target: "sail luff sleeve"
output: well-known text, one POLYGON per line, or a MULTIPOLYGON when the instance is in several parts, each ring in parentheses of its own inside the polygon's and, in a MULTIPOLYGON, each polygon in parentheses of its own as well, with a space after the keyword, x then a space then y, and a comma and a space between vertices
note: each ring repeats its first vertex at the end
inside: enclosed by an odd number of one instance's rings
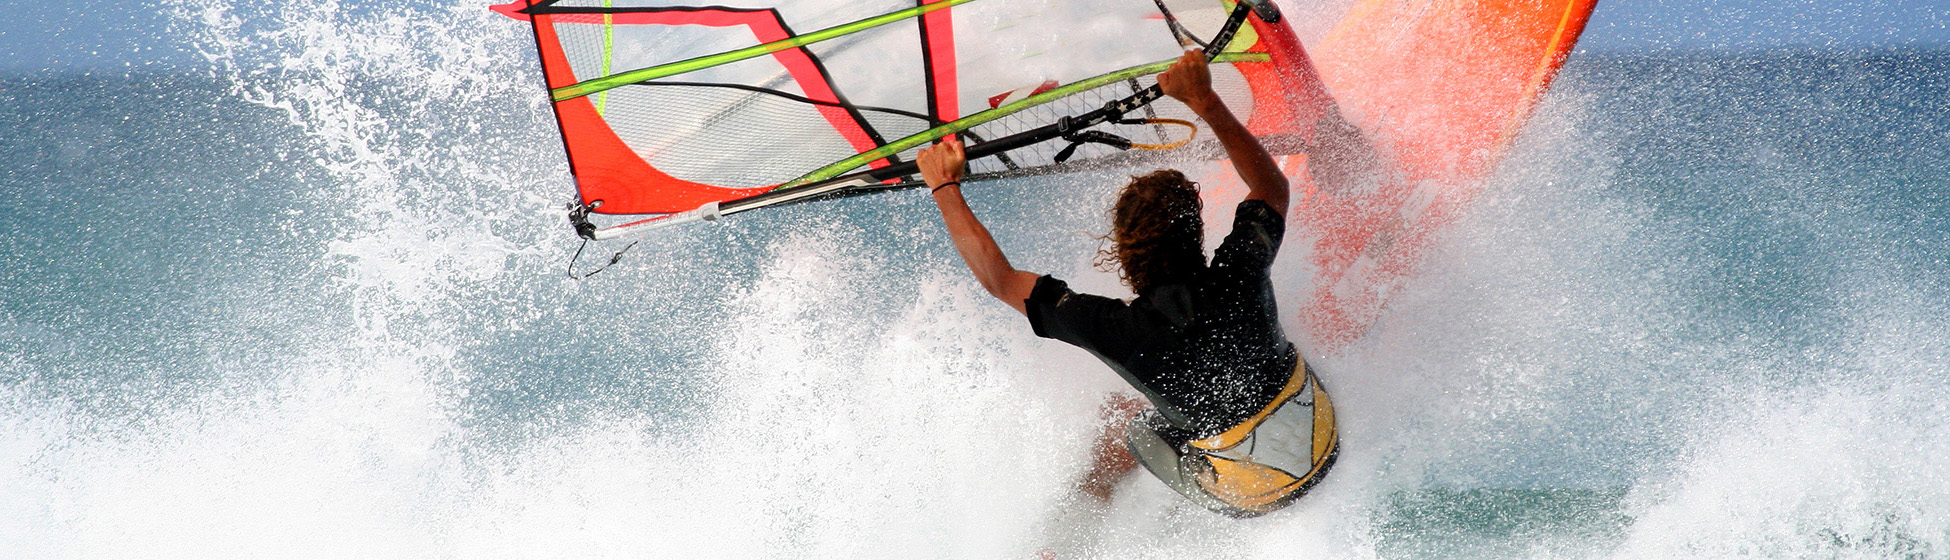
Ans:
POLYGON ((552 98, 558 102, 589 95, 627 85, 753 58, 793 48, 798 48, 895 22, 913 18, 938 10, 974 1, 970 0, 941 0, 937 2, 860 20, 750 47, 714 54, 593 79, 557 88, 551 91, 552 98))

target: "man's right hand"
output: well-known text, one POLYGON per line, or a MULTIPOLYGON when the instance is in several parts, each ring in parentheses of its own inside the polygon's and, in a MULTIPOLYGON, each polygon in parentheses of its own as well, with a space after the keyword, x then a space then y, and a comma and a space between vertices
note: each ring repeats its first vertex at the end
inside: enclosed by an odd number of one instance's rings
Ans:
POLYGON ((966 168, 965 154, 963 145, 955 135, 950 135, 943 138, 936 145, 924 148, 917 153, 916 161, 926 183, 931 189, 952 182, 959 182, 963 176, 966 168))
POLYGON ((1165 94, 1183 103, 1200 114, 1223 103, 1211 87, 1210 73, 1205 55, 1202 49, 1192 49, 1184 53, 1174 64, 1158 77, 1158 83, 1165 94))

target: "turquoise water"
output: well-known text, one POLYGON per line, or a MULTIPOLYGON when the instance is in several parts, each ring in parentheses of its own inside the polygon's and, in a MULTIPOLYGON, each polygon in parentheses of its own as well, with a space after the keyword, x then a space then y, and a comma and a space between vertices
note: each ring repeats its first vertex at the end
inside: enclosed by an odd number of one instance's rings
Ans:
MULTIPOLYGON (((574 242, 561 218, 569 183, 521 28, 476 8, 338 12, 326 2, 238 11, 187 2, 177 31, 207 54, 208 66, 173 74, 0 76, 0 486, 0 558, 219 557, 1029 557, 1056 533, 1088 533, 1095 557, 1173 557, 1192 551, 1254 557, 1941 557, 1949 554, 1950 341, 1950 236, 1950 53, 1925 50, 1577 54, 1485 194, 1361 345, 1320 365, 1345 422, 1342 462, 1313 496, 1271 517, 1238 523, 1189 508, 1152 480, 1132 479, 1100 520, 1077 524, 1063 490, 1083 467, 1097 402, 1119 382, 1086 354, 1035 338, 962 271, 925 196, 896 194, 759 212, 646 240, 614 269, 582 283, 561 278, 574 242)), ((1017 265, 1107 292, 1116 282, 1088 265, 1114 175, 984 185, 970 195, 1017 265)), ((1289 243, 1282 278, 1302 278, 1303 243, 1289 243)))

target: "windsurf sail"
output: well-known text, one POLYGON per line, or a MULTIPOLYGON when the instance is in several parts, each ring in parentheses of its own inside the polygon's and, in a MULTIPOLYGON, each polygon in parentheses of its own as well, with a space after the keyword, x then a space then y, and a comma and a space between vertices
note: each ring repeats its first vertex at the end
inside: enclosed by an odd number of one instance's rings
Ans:
POLYGON ((583 238, 603 239, 770 206, 903 188, 918 184, 914 152, 946 135, 959 134, 968 145, 970 181, 1183 159, 1224 157, 1215 140, 1187 140, 1198 119, 1187 108, 1159 95, 1154 80, 1187 46, 1207 46, 1217 91, 1272 149, 1294 151, 1306 144, 1328 101, 1299 43, 1268 0, 1078 0, 1062 2, 1023 0, 777 1, 753 6, 682 5, 640 0, 518 0, 492 9, 532 25, 543 75, 579 195, 571 216, 583 238), (590 223, 591 214, 634 215, 636 219, 605 227, 590 223))
MULTIPOLYGON (((1441 233, 1479 192, 1576 44, 1597 0, 1463 0, 1439 3, 1357 0, 1313 51, 1322 80, 1334 94, 1338 109, 1360 130, 1378 155, 1380 172, 1353 181, 1296 183, 1307 190, 1294 215, 1289 240, 1297 234, 1314 240, 1309 255, 1313 289, 1299 313, 1299 327, 1314 353, 1333 353, 1358 340, 1374 325, 1388 301, 1405 284, 1441 233)), ((1306 165, 1315 180, 1335 172, 1338 162, 1317 160, 1306 165)), ((1323 129, 1323 145, 1333 145, 1331 130, 1323 129)))

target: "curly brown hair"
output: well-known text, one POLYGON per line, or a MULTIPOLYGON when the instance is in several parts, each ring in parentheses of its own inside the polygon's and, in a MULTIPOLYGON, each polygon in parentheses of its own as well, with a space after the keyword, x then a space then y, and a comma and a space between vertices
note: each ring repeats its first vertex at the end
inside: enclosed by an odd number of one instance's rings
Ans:
POLYGON ((1117 264, 1121 279, 1137 293, 1142 295, 1149 287, 1193 281, 1206 267, 1203 246, 1202 204, 1196 184, 1176 170, 1166 169, 1133 178, 1121 192, 1112 208, 1112 232, 1105 238, 1112 246, 1106 249, 1100 247, 1096 265, 1107 268, 1117 264))

